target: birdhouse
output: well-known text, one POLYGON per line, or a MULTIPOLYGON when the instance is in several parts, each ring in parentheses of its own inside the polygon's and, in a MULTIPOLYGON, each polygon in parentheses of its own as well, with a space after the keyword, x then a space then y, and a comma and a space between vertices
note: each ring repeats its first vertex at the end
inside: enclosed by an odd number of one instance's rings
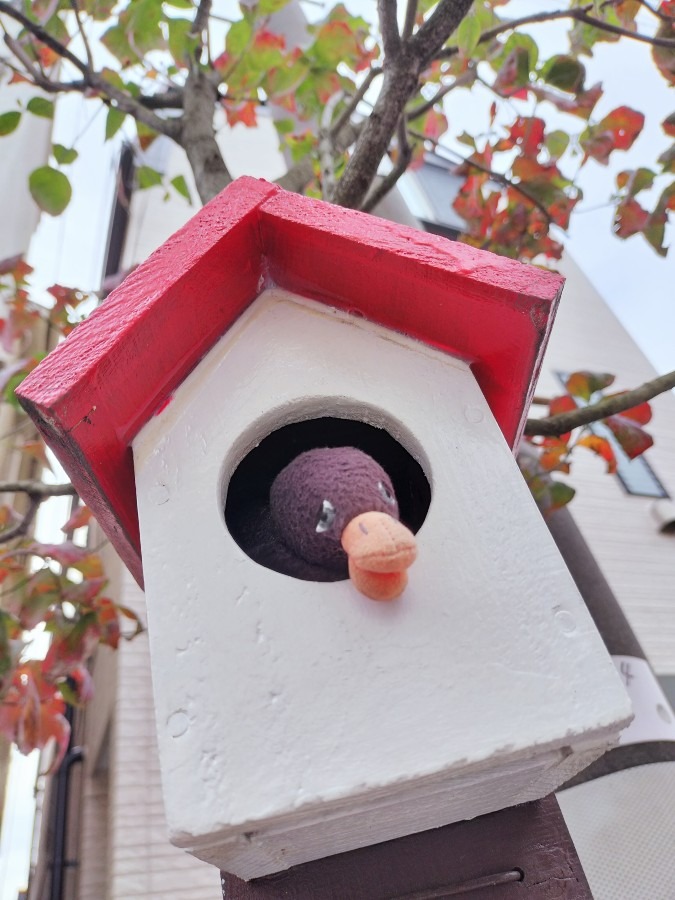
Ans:
POLYGON ((559 276, 428 234, 292 194, 248 177, 235 182, 149 258, 22 383, 22 401, 139 583, 145 583, 164 801, 172 842, 246 880, 313 859, 472 817, 546 795, 606 750, 630 716, 628 698, 513 459, 562 285, 559 276), (352 548, 372 527, 358 518, 352 535, 342 519, 345 504, 398 518, 407 537, 393 540, 407 560, 398 568, 352 548), (350 573, 330 560, 295 558, 338 528, 333 547, 349 556, 350 573), (392 599, 373 599, 389 577, 399 581, 392 599))

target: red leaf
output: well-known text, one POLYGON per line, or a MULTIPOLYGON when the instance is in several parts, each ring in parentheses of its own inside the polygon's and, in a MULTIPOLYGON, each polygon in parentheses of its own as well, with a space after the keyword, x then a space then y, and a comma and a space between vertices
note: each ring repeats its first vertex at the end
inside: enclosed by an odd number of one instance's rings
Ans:
POLYGON ((524 156, 536 157, 543 144, 545 135, 545 124, 543 119, 536 117, 519 117, 510 129, 510 136, 513 142, 519 146, 524 156))
MULTIPOLYGON (((636 406, 624 411, 619 415, 622 417, 628 418, 641 425, 648 424, 652 417, 652 410, 650 404, 645 401, 636 406)), ((607 398, 611 397, 620 396, 628 392, 619 392, 615 394, 606 395, 607 398)))
POLYGON ((71 532, 81 527, 88 525, 92 517, 91 510, 86 506, 80 504, 75 510, 69 519, 61 528, 62 531, 66 533, 71 532))
POLYGON ((607 439, 594 434, 588 434, 579 439, 576 445, 584 446, 604 459, 607 464, 607 472, 612 474, 616 471, 617 465, 616 459, 611 445, 607 439))
POLYGON ((622 415, 615 415, 603 420, 611 431, 623 450, 629 458, 633 459, 640 455, 653 444, 653 438, 631 419, 622 415))
POLYGON ((615 234, 619 237, 624 239, 642 231, 649 222, 650 215, 634 198, 630 198, 626 201, 618 205, 615 212, 613 228, 615 234))
POLYGON ((15 742, 20 752, 26 755, 35 749, 44 749, 52 739, 56 744, 56 754, 49 771, 56 769, 62 760, 68 747, 70 728, 64 716, 65 706, 56 686, 43 677, 40 661, 35 660, 24 663, 16 669, 12 681, 0 704, 0 732, 9 740, 15 742))

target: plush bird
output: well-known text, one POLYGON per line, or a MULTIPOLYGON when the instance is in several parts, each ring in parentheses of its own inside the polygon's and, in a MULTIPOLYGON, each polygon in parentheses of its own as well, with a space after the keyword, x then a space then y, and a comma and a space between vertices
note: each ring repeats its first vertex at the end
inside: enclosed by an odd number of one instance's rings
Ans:
POLYGON ((400 595, 407 584, 407 570, 417 556, 415 536, 399 521, 398 504, 390 478, 384 470, 372 457, 353 447, 313 449, 300 454, 276 476, 270 490, 270 514, 276 537, 282 546, 276 545, 277 564, 271 567, 306 580, 333 581, 350 577, 354 585, 369 598, 388 601, 400 595))

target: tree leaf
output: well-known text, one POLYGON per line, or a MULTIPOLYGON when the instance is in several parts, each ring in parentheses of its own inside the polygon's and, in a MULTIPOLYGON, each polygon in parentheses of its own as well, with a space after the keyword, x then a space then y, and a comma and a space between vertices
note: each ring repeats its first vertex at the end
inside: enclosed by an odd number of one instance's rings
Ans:
POLYGON ((471 57, 478 44, 482 31, 480 23, 478 19, 475 15, 467 14, 461 22, 456 31, 456 36, 457 44, 462 55, 467 58, 471 57))
POLYGON ((65 210, 69 203, 72 195, 72 189, 68 178, 61 172, 49 166, 43 166, 34 170, 29 177, 29 190, 34 200, 43 211, 52 216, 58 216, 65 210))
POLYGON ((566 388, 573 397, 578 397, 589 403, 593 394, 612 384, 615 379, 614 375, 607 373, 596 373, 588 371, 579 371, 571 374, 566 381, 566 388))
POLYGON ((5 136, 15 131, 19 124, 21 117, 21 113, 17 111, 10 111, 0 115, 0 137, 5 136))
POLYGON ((34 115, 45 118, 52 119, 54 115, 54 103, 46 98, 39 96, 34 96, 27 102, 26 109, 34 115))
POLYGON ((75 161, 78 157, 78 152, 72 148, 67 148, 63 145, 57 143, 53 145, 52 152, 58 164, 63 165, 69 164, 75 161))
POLYGON ((653 443, 652 437, 630 418, 622 414, 608 417, 603 421, 611 431, 623 450, 629 458, 633 459, 645 452, 653 443))
POLYGON ((192 205, 192 200, 187 183, 183 175, 179 175, 171 179, 170 183, 179 195, 185 198, 189 204, 192 205))
POLYGON ((85 526, 90 523, 92 516, 91 510, 86 505, 80 505, 75 510, 69 519, 61 528, 64 533, 68 533, 85 526))
POLYGON ((110 140, 117 132, 121 127, 126 117, 125 113, 115 107, 109 107, 107 115, 105 129, 105 141, 110 140))
POLYGON ((158 171, 148 166, 140 166, 136 172, 136 176, 139 189, 145 189, 162 184, 162 174, 158 171))
POLYGON ((615 455, 611 445, 607 439, 598 435, 592 434, 588 434, 581 437, 577 442, 577 446, 581 446, 585 447, 604 459, 607 464, 607 473, 612 474, 616 472, 617 467, 617 463, 615 455))
POLYGON ((549 84, 563 91, 574 94, 582 88, 585 78, 585 68, 575 57, 568 55, 556 55, 547 60, 541 68, 539 72, 540 77, 549 84))

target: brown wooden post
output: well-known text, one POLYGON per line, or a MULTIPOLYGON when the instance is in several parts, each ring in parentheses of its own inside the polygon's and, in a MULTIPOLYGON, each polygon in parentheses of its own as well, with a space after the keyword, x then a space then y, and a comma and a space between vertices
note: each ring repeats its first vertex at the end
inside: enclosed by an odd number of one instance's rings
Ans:
POLYGON ((311 862, 277 874, 249 882, 221 872, 222 900, 415 900, 438 900, 455 896, 489 900, 514 900, 525 897, 531 900, 589 900, 592 896, 555 797, 551 797, 463 822, 311 862))

